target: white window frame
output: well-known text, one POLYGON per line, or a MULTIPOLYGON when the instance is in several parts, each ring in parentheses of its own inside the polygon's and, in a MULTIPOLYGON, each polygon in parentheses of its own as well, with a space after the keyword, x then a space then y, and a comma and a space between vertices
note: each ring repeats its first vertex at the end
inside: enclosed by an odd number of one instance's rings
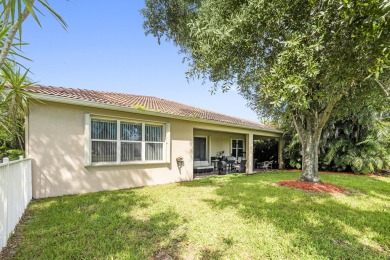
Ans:
MULTIPOLYGON (((237 138, 231 138, 230 141, 230 154, 232 154, 233 148, 233 143, 234 139, 238 144, 238 141, 242 141, 243 143, 243 153, 247 152, 246 151, 245 145, 246 147, 245 139, 237 138)), ((235 150, 236 148, 236 154, 238 158, 237 149, 238 149, 236 146, 235 150)))
POLYGON ((106 116, 89 114, 85 114, 85 129, 84 133, 85 139, 85 166, 96 166, 119 165, 144 164, 153 164, 170 163, 171 159, 170 152, 170 124, 168 123, 159 122, 144 120, 125 118, 112 117, 106 116), (91 135, 91 124, 92 120, 112 121, 116 121, 117 127, 117 139, 114 141, 117 143, 116 162, 92 162, 92 141, 108 141, 111 142, 114 140, 106 140, 94 139, 92 140, 91 135), (133 142, 137 143, 141 142, 141 160, 135 161, 131 161, 121 162, 121 142, 133 142), (121 140, 120 131, 120 126, 121 122, 128 123, 134 123, 142 125, 142 141, 137 141, 121 140), (147 143, 163 143, 163 156, 162 160, 146 160, 145 156, 146 150, 145 145, 147 143), (151 125, 162 126, 163 130, 163 134, 164 140, 160 142, 145 141, 145 125, 151 125))

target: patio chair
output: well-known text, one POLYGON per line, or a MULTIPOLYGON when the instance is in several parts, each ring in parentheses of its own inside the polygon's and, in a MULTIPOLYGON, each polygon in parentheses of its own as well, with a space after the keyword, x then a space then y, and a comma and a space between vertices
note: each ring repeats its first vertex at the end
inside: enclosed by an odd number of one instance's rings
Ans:
POLYGON ((237 158, 236 162, 232 165, 234 171, 238 173, 240 172, 242 167, 241 168, 242 157, 237 157, 237 158))
POLYGON ((269 169, 273 169, 273 167, 274 161, 269 161, 269 169))
POLYGON ((266 170, 271 169, 272 169, 272 160, 271 162, 269 161, 263 161, 265 162, 260 162, 257 164, 257 168, 260 169, 266 170))

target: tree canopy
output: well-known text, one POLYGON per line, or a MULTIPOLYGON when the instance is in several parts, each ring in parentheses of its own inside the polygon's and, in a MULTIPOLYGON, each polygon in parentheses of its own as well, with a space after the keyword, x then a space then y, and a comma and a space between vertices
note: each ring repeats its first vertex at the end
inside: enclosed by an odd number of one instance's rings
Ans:
POLYGON ((382 0, 271 0, 146 0, 146 8, 142 10, 145 20, 144 26, 147 34, 151 34, 159 39, 165 38, 174 42, 186 56, 190 66, 189 75, 203 77, 226 89, 235 85, 260 114, 269 117, 290 119, 297 132, 302 146, 302 181, 319 181, 318 172, 318 146, 322 131, 331 114, 343 107, 342 99, 356 100, 362 94, 379 89, 384 96, 389 95, 390 89, 382 75, 388 74, 390 62, 390 2, 382 0))

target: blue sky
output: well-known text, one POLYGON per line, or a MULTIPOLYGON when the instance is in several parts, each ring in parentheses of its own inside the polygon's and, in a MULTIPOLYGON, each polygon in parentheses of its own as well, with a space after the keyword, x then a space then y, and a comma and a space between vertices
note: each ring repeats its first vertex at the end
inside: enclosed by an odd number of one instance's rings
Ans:
POLYGON ((146 36, 142 27, 143 19, 139 11, 144 5, 144 1, 138 0, 97 1, 57 0, 48 2, 66 20, 68 27, 66 32, 52 16, 47 14, 40 18, 42 28, 37 25, 31 17, 25 22, 23 29, 23 40, 30 44, 22 49, 24 55, 30 58, 34 62, 23 62, 34 73, 29 77, 40 84, 47 85, 118 92, 161 97, 167 99, 251 120, 258 121, 257 116, 251 109, 246 106, 246 101, 234 90, 224 93, 219 92, 211 96, 210 91, 211 83, 202 85, 200 81, 187 80, 185 76, 187 65, 182 63, 183 56, 178 54, 178 48, 169 42, 162 41, 161 45, 157 44, 157 39, 151 36, 146 36))

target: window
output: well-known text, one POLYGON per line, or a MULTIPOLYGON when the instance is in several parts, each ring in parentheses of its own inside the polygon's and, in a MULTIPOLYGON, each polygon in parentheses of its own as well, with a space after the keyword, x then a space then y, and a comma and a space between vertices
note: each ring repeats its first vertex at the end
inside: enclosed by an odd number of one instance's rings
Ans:
POLYGON ((142 124, 138 123, 132 123, 120 122, 120 133, 121 139, 120 137, 121 143, 120 141, 121 149, 121 162, 140 161, 142 160, 142 124))
POLYGON ((232 146, 231 144, 232 150, 231 155, 237 158, 238 157, 243 156, 244 151, 245 153, 244 144, 244 140, 238 140, 232 139, 232 146))
POLYGON ((90 146, 86 154, 86 158, 93 164, 100 163, 113 163, 152 162, 160 162, 167 161, 168 157, 169 142, 167 141, 170 136, 165 134, 169 132, 169 124, 146 123, 138 122, 130 122, 119 120, 109 120, 94 118, 89 119, 90 125, 90 132, 85 134, 90 137, 90 146))
POLYGON ((147 161, 152 160, 163 160, 163 130, 162 126, 149 125, 145 125, 145 158, 147 161))
POLYGON ((104 121, 91 121, 92 154, 92 162, 115 162, 117 155, 116 150, 117 152, 117 132, 116 128, 117 126, 116 122, 104 121))

